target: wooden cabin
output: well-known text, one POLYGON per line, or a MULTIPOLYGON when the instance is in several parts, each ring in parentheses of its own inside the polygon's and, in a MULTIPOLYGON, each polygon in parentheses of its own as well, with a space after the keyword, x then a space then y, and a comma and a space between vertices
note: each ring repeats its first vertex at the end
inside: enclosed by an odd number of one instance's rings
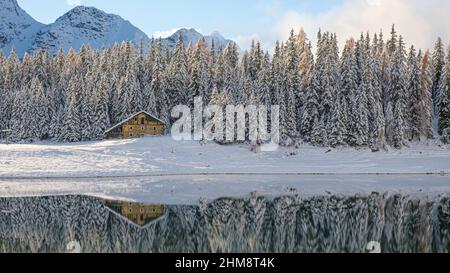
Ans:
POLYGON ((107 139, 124 138, 136 138, 148 136, 160 136, 165 134, 166 129, 166 125, 163 121, 144 111, 142 111, 132 115, 128 118, 111 128, 104 133, 104 137, 107 139))
POLYGON ((140 226, 144 226, 153 221, 159 218, 164 215, 164 206, 160 205, 147 205, 139 203, 124 202, 118 201, 106 201, 104 204, 112 210, 124 217, 136 224, 140 226))

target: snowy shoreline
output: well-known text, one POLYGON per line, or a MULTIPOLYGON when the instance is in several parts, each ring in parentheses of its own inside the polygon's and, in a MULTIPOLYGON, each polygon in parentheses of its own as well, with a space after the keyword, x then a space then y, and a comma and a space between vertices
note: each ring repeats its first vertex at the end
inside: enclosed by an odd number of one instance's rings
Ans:
POLYGON ((337 194, 352 196, 356 194, 370 194, 371 192, 434 196, 450 192, 450 149, 432 144, 416 144, 402 150, 374 153, 368 150, 358 150, 350 148, 331 149, 302 145, 297 150, 281 148, 274 152, 252 153, 247 145, 220 145, 213 143, 202 145, 197 142, 177 142, 168 137, 152 137, 139 139, 91 142, 72 144, 0 144, 0 197, 42 196, 68 194, 79 194, 144 202, 170 204, 197 204, 201 199, 212 200, 224 197, 240 197, 255 193, 266 196, 276 196, 295 193, 305 196, 315 196, 337 194))
POLYGON ((247 145, 220 145, 213 143, 202 145, 194 141, 177 142, 168 137, 152 137, 140 139, 103 141, 72 144, 51 144, 45 143, 0 145, 0 177, 7 178, 96 177, 129 177, 186 174, 322 174, 330 175, 359 174, 450 174, 450 148, 446 146, 439 147, 436 143, 412 144, 411 148, 374 153, 367 149, 341 148, 333 149, 302 145, 298 149, 280 148, 273 152, 252 153, 247 145))

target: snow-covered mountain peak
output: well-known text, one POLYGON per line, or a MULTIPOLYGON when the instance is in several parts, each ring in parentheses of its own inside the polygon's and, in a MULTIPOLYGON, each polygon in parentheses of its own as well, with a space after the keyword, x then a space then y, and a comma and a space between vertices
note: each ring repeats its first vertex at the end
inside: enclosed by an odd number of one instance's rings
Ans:
POLYGON ((183 28, 179 29, 176 33, 180 33, 187 34, 197 35, 199 34, 201 35, 196 29, 192 28, 186 29, 188 28, 183 28))
POLYGON ((181 36, 186 47, 191 43, 192 44, 197 43, 199 39, 204 38, 207 45, 211 48, 214 39, 214 44, 216 49, 223 48, 229 43, 234 42, 223 37, 220 33, 216 31, 207 36, 202 35, 202 34, 193 28, 182 28, 177 31, 169 37, 163 40, 163 42, 166 46, 170 48, 174 48, 179 37, 181 36))
POLYGON ((67 50, 71 47, 77 49, 84 45, 89 45, 95 48, 108 47, 112 46, 116 42, 127 41, 131 41, 138 45, 141 41, 148 42, 149 38, 140 30, 127 21, 117 15, 109 14, 93 7, 77 6, 59 18, 54 23, 47 26, 42 29, 37 33, 31 48, 32 51, 41 48, 48 49, 51 53, 55 53, 61 47, 67 50))
POLYGON ((2 10, 5 9, 12 11, 16 11, 16 9, 19 15, 20 11, 18 10, 21 10, 16 0, 0 0, 0 3, 2 10))
POLYGON ((0 31, 7 28, 11 29, 10 27, 14 25, 29 26, 36 23, 40 24, 35 20, 28 14, 22 9, 21 9, 16 0, 0 0, 0 31))
POLYGON ((103 11, 93 7, 77 6, 69 11, 65 14, 57 19, 55 23, 62 22, 70 22, 75 23, 82 22, 91 23, 95 23, 99 24, 108 20, 123 20, 119 15, 109 14, 103 11))
POLYGON ((183 28, 177 31, 165 40, 172 42, 176 42, 180 36, 183 38, 183 42, 187 45, 190 43, 196 43, 203 35, 194 29, 192 28, 189 29, 183 28))
POLYGON ((22 9, 21 9, 16 0, 0 0, 0 48, 2 48, 6 51, 9 51, 14 44, 26 39, 26 36, 35 31, 43 25, 35 20, 28 14, 22 9))
POLYGON ((210 36, 216 38, 223 38, 221 39, 225 38, 219 33, 221 32, 215 31, 213 32, 212 32, 210 36))
MULTIPOLYGON (((70 47, 77 50, 84 45, 89 45, 94 48, 111 47, 115 42, 130 41, 137 45, 143 42, 146 46, 149 41, 147 35, 127 21, 117 15, 107 13, 94 7, 78 6, 72 9, 57 19, 54 23, 47 25, 42 24, 36 21, 22 9, 21 9, 16 0, 0 0, 0 50, 7 53, 14 47, 20 57, 26 52, 32 53, 39 49, 48 50, 51 54, 55 54, 61 48, 67 51, 70 47)), ((217 32, 213 32, 210 36, 204 36, 199 32, 193 28, 182 28, 169 37, 162 40, 164 46, 170 49, 174 48, 179 37, 181 35, 186 46, 190 43, 195 44, 199 39, 204 38, 208 46, 212 46, 212 39, 214 41, 216 49, 222 48, 232 41, 226 39, 217 32)))

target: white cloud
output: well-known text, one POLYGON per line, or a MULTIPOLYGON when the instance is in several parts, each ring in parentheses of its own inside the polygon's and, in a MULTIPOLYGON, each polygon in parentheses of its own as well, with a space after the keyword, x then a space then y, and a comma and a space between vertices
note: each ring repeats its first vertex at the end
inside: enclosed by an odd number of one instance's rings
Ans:
POLYGON ((450 1, 446 0, 347 0, 341 5, 333 8, 325 12, 314 15, 298 11, 287 11, 276 25, 273 33, 275 39, 285 40, 288 37, 291 27, 297 30, 303 27, 308 34, 311 40, 315 41, 316 34, 319 28, 337 33, 341 46, 349 37, 358 37, 361 32, 368 32, 373 33, 378 32, 382 29, 385 34, 385 38, 389 34, 392 24, 395 24, 398 32, 404 36, 407 43, 415 45, 420 48, 428 48, 432 47, 437 37, 441 36, 445 42, 449 42, 450 38, 450 25, 448 22, 448 12, 450 9, 450 1))
POLYGON ((165 38, 169 37, 180 29, 182 28, 175 28, 168 30, 164 31, 160 31, 154 32, 152 36, 155 38, 165 38))
POLYGON ((77 6, 82 4, 82 1, 80 0, 66 0, 66 3, 71 6, 77 6))

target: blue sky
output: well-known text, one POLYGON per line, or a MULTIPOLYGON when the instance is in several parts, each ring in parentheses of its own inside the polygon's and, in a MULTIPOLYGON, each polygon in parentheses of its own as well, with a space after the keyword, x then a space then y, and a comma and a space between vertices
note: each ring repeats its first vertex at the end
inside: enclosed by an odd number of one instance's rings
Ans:
POLYGON ((327 0, 323 1, 307 0, 223 0, 194 0, 190 1, 181 0, 102 0, 18 0, 20 6, 41 23, 52 23, 60 16, 78 4, 96 7, 110 13, 118 14, 138 27, 150 36, 156 33, 169 33, 178 28, 185 27, 192 27, 206 34, 217 30, 226 37, 237 38, 255 37, 256 34, 263 34, 280 19, 287 10, 300 10, 311 13, 316 13, 324 11, 343 1, 337 0, 327 0))
POLYGON ((154 32, 160 32, 182 27, 193 27, 207 33, 217 30, 228 36, 235 36, 262 31, 273 23, 287 10, 300 10, 313 13, 320 12, 328 9, 342 1, 338 0, 327 0, 323 1, 311 0, 208 0, 131 0, 125 1, 119 0, 18 0, 19 4, 37 20, 44 23, 50 23, 77 4, 97 7, 107 12, 117 14, 128 20, 151 36, 154 32))
POLYGON ((449 38, 450 26, 440 15, 450 9, 449 1, 443 0, 262 0, 109 0, 18 0, 21 7, 37 20, 44 23, 54 22, 57 18, 78 4, 96 7, 110 13, 118 14, 151 36, 156 33, 161 34, 167 34, 181 27, 193 27, 205 34, 210 33, 217 30, 226 37, 234 39, 243 47, 247 47, 252 38, 261 40, 266 47, 271 47, 276 39, 285 39, 289 32, 290 28, 298 29, 302 26, 313 40, 319 27, 333 31, 346 38, 359 35, 359 31, 378 31, 382 28, 387 30, 392 23, 396 23, 405 36, 420 47, 428 47, 428 40, 434 40, 435 36, 440 35, 445 39, 449 38))

